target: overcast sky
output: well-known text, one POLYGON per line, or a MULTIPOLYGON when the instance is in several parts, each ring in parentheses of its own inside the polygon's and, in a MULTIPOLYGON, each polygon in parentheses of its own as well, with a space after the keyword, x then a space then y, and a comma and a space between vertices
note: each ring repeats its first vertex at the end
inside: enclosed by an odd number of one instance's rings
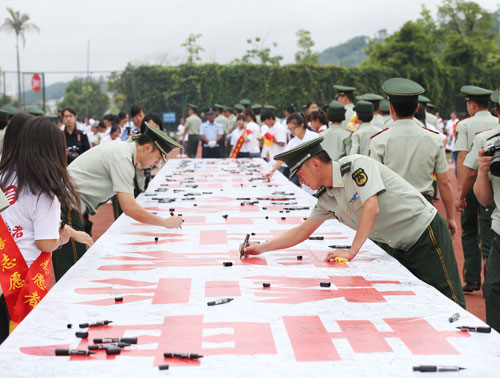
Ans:
MULTIPOLYGON (((32 21, 42 32, 26 34, 26 45, 21 54, 21 71, 84 71, 86 67, 87 40, 90 40, 90 71, 103 71, 122 70, 128 62, 158 63, 162 59, 170 64, 177 64, 186 60, 187 53, 180 46, 190 33, 200 33, 204 36, 198 42, 204 47, 203 62, 227 63, 245 53, 248 38, 260 36, 270 46, 272 42, 278 42, 278 47, 272 51, 284 57, 283 64, 293 63, 297 39, 295 34, 298 29, 309 30, 315 43, 314 49, 319 52, 328 47, 337 45, 359 35, 373 36, 380 29, 387 29, 390 34, 399 29, 405 21, 418 19, 422 2, 435 14, 440 0, 201 0, 0 0, 0 24, 7 16, 6 6, 30 15, 32 21)), ((0 67, 4 70, 16 70, 14 35, 0 31, 0 67)), ((490 11, 497 9, 499 0, 479 0, 478 4, 490 11)), ((71 79, 73 75, 46 74, 47 83, 71 79)))

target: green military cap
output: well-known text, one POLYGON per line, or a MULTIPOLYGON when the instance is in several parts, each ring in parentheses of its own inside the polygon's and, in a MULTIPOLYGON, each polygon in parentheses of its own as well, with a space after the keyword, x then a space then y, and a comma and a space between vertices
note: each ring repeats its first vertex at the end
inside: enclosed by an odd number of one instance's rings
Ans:
POLYGON ((250 106, 251 102, 250 104, 250 100, 246 99, 242 99, 241 101, 240 99, 240 104, 244 105, 245 106, 250 106))
POLYGON ((271 110, 275 111, 276 109, 276 107, 272 105, 267 104, 263 106, 263 109, 267 110, 271 110))
POLYGON ((383 97, 377 94, 371 93, 365 93, 365 94, 358 96, 357 99, 361 101, 371 101, 369 102, 376 101, 380 101, 384 99, 383 97))
POLYGON ((334 89, 338 92, 339 95, 346 93, 353 92, 357 89, 354 87, 339 85, 333 85, 334 89))
POLYGON ((321 136, 310 141, 303 143, 292 149, 274 156, 274 160, 282 161, 287 164, 290 169, 290 179, 294 176, 303 164, 312 157, 316 155, 320 152, 324 150, 321 144, 321 142, 325 139, 321 136))
POLYGON ((497 104, 499 104, 499 94, 498 90, 494 90, 490 96, 491 101, 497 104))
POLYGON ((220 104, 214 104, 214 108, 218 110, 223 110, 225 106, 220 104))
POLYGON ((390 111, 390 104, 388 100, 384 99, 385 100, 381 100, 380 104, 380 108, 382 112, 389 113, 390 111))
POLYGON ((415 98, 419 95, 425 92, 425 89, 419 84, 411 80, 404 78, 393 78, 384 82, 382 86, 383 91, 388 95, 390 101, 405 101, 410 100, 415 98))
POLYGON ((224 108, 224 112, 232 112, 233 110, 233 108, 227 106, 225 107, 224 108))
POLYGON ((9 115, 9 116, 12 115, 16 114, 18 112, 18 108, 10 104, 4 104, 0 109, 2 111, 3 111, 9 115))
POLYGON ((368 113, 373 113, 374 109, 374 107, 372 103, 368 101, 358 101, 354 107, 353 110, 357 112, 368 113))
POLYGON ((467 85, 468 86, 463 86, 460 90, 464 95, 465 93, 465 99, 466 101, 471 100, 473 100, 477 98, 484 98, 484 96, 491 96, 491 95, 493 91, 479 87, 475 86, 467 85))
POLYGON ((235 104, 234 107, 234 109, 241 111, 242 111, 246 108, 241 104, 235 104))
POLYGON ((339 115, 344 115, 346 111, 345 106, 341 103, 335 100, 333 100, 328 106, 327 113, 328 117, 339 115))
POLYGON ((423 95, 419 95, 418 98, 418 102, 424 104, 429 104, 431 100, 427 97, 423 95))
POLYGON ((59 116, 56 114, 49 114, 45 116, 47 117, 46 118, 50 119, 50 120, 55 122, 55 121, 59 120, 59 116))
POLYGON ((262 105, 260 104, 255 104, 251 106, 251 109, 254 110, 261 109, 262 107, 262 105))
POLYGON ((436 108, 434 104, 430 103, 428 103, 427 106, 428 108, 435 109, 436 108))
POLYGON ((40 115, 44 115, 45 113, 43 110, 36 106, 28 106, 25 108, 27 112, 31 114, 36 116, 40 115))
POLYGON ((190 103, 186 106, 188 106, 188 108, 190 108, 196 111, 197 111, 198 107, 199 106, 190 103))
POLYGON ((156 147, 160 150, 163 160, 165 160, 168 153, 172 150, 177 148, 181 148, 181 145, 169 137, 168 134, 158 129, 150 124, 151 123, 146 122, 146 128, 144 134, 152 140, 156 147))

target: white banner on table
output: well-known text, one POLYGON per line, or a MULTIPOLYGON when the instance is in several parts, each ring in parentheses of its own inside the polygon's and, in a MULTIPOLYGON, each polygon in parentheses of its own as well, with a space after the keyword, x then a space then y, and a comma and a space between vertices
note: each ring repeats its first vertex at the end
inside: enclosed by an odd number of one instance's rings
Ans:
POLYGON ((186 219, 182 229, 172 230, 141 224, 123 215, 64 277, 0 347, 0 372, 7 377, 134 377, 153 376, 202 377, 270 377, 381 376, 394 377, 413 376, 412 367, 419 365, 453 365, 468 368, 459 374, 468 377, 489 376, 500 369, 500 335, 494 331, 489 334, 459 332, 456 325, 484 326, 483 322, 416 278, 369 240, 354 260, 348 263, 327 263, 323 261, 331 244, 351 244, 355 232, 334 221, 327 221, 314 233, 325 240, 308 240, 292 248, 240 260, 238 247, 248 232, 252 241, 262 241, 272 238, 301 223, 317 201, 277 173, 269 183, 262 177, 271 167, 261 160, 228 160, 170 160, 138 200, 144 208, 166 217, 172 212, 186 219), (122 350, 119 356, 107 356, 103 350, 91 356, 55 357, 55 348, 87 349, 94 337, 138 337, 138 343, 122 350), (89 339, 77 339, 78 323, 112 319, 111 325, 89 329, 89 339), (164 358, 164 352, 202 354, 203 358, 196 360, 164 358), (207 302, 221 298, 234 298, 230 303, 207 307, 207 302), (457 311, 461 317, 452 324, 447 319, 457 311), (157 370, 161 364, 170 364, 169 372, 157 370), (321 282, 329 282, 331 287, 320 287, 321 282), (294 211, 288 208, 310 208, 294 211), (233 262, 227 268, 222 262, 233 262))

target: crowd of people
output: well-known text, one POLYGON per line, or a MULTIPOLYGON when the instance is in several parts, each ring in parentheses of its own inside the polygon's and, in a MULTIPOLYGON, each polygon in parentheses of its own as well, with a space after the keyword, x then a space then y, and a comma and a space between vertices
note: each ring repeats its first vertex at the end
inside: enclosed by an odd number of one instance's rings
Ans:
MULTIPOLYGON (((199 113, 196 104, 188 104, 186 116, 177 128, 177 142, 169 136, 158 113, 146 113, 140 105, 133 105, 128 113, 108 114, 98 121, 87 118, 80 123, 74 108, 61 109, 58 121, 21 112, 10 116, 6 128, 0 132, 0 184, 9 206, 0 213, 28 268, 42 251, 58 251, 51 256, 55 277, 58 281, 92 244, 90 215, 94 215, 100 205, 112 199, 116 217, 122 212, 139 222, 169 228, 179 228, 184 220, 178 216, 163 218, 144 210, 134 198, 144 190, 171 150, 181 147, 180 156, 208 158, 263 158, 272 166, 265 176, 270 179, 278 170, 319 200, 315 208, 304 224, 264 244, 249 243, 245 255, 289 247, 303 241, 327 219, 336 219, 357 231, 351 248, 329 252, 325 259, 354 258, 367 238, 373 240, 415 274, 465 308, 464 292, 481 290, 481 268, 484 261, 486 281, 483 288, 486 300, 487 322, 500 331, 500 214, 495 207, 495 200, 500 200, 500 180, 488 171, 492 156, 485 155, 485 147, 492 145, 500 137, 498 92, 472 86, 462 87, 469 116, 453 114, 446 124, 424 95, 425 89, 411 80, 396 78, 385 82, 382 86, 385 97, 371 92, 355 96, 356 88, 336 84, 337 95, 333 101, 323 104, 312 101, 299 110, 294 104, 289 104, 278 113, 274 106, 255 104, 244 98, 232 107, 217 104, 199 113), (462 239, 465 261, 463 270, 465 284, 461 283, 451 240, 457 233, 456 210, 462 213, 462 239), (448 173, 449 159, 455 161, 458 184, 458 198, 454 199, 448 173), (432 205, 438 193, 446 209, 444 219, 432 205)), ((9 310, 3 294, 0 303, 0 342, 9 334, 9 310)))

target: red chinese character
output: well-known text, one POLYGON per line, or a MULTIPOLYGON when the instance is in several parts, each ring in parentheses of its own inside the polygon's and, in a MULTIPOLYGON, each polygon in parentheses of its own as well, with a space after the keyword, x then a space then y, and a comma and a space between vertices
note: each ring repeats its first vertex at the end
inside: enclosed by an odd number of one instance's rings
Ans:
POLYGON ((11 233, 14 238, 19 238, 23 237, 23 227, 19 225, 17 226, 15 226, 11 233))
MULTIPOLYGON (((119 357, 154 357, 154 366, 165 364, 164 351, 172 351, 182 353, 196 353, 206 356, 238 355, 242 356, 267 355, 276 355, 276 348, 270 324, 261 322, 205 322, 202 315, 193 315, 189 316, 167 316, 161 324, 109 326, 89 329, 89 338, 81 340, 77 348, 84 349, 88 346, 88 340, 95 338, 126 337, 127 333, 132 332, 137 335, 139 349, 128 349, 119 357), (151 335, 151 331, 157 331, 158 336, 151 335), (145 332, 141 336, 141 331, 145 332)), ((21 352, 29 355, 46 356, 53 357, 55 348, 69 348, 65 345, 52 346, 20 347, 21 352)), ((114 359, 118 356, 107 356, 105 351, 99 351, 93 356, 73 356, 69 358, 72 362, 86 360, 93 361, 114 359)), ((192 361, 173 358, 168 360, 168 365, 199 366, 204 364, 204 360, 192 361)))
POLYGON ((410 318, 384 319, 385 323, 389 325, 393 331, 384 332, 377 329, 373 323, 367 320, 337 320, 341 332, 328 332, 319 316, 284 316, 283 318, 294 352, 297 361, 331 361, 342 360, 331 339, 346 339, 355 353, 393 353, 394 351, 385 339, 400 339, 414 355, 455 355, 461 353, 446 339, 452 337, 469 337, 468 333, 457 331, 439 331, 435 329, 423 318, 410 318))

